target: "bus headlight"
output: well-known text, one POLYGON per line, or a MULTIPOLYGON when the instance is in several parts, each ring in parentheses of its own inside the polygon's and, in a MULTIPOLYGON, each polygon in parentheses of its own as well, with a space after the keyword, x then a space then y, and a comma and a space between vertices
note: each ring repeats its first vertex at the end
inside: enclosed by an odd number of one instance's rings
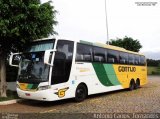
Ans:
POLYGON ((46 86, 42 86, 38 87, 38 90, 46 90, 51 88, 51 86, 47 85, 46 86))

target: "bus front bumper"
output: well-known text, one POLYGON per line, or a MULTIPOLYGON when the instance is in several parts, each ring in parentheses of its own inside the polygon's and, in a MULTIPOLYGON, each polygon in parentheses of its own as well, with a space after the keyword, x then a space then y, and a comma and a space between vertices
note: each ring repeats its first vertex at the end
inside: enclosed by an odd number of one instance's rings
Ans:
POLYGON ((25 91, 18 88, 17 87, 17 92, 19 97, 21 98, 34 100, 45 101, 53 101, 60 100, 62 99, 57 96, 59 95, 56 95, 56 90, 54 93, 54 91, 50 89, 37 91, 32 92, 34 91, 25 91))

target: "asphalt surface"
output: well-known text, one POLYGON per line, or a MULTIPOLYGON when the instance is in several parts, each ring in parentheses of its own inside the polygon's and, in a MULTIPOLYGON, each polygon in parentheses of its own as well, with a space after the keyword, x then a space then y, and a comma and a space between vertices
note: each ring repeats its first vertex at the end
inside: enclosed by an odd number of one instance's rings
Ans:
MULTIPOLYGON (((85 101, 78 103, 71 99, 64 100, 51 102, 45 102, 29 100, 25 100, 21 102, 9 105, 4 106, 0 106, 0 114, 1 112, 0 119, 2 116, 2 119, 6 117, 7 117, 9 113, 13 114, 8 116, 14 117, 18 119, 23 115, 27 115, 26 116, 30 115, 31 116, 26 118, 29 118, 33 117, 35 118, 39 118, 38 115, 40 115, 45 118, 47 113, 48 117, 48 119, 50 114, 51 118, 56 117, 55 115, 60 116, 58 115, 63 114, 61 118, 68 118, 70 117, 75 118, 74 116, 82 117, 83 118, 87 115, 91 115, 89 116, 93 118, 97 118, 97 116, 105 116, 106 118, 106 115, 95 115, 95 113, 124 113, 128 113, 132 115, 133 117, 133 113, 160 113, 160 76, 148 76, 149 81, 147 85, 145 85, 137 90, 129 91, 127 89, 123 90, 106 93, 89 96, 85 101), (68 114, 72 116, 66 117, 69 115, 68 114)), ((113 115, 107 115, 107 117, 113 117, 113 115)), ((155 118, 158 117, 157 114, 155 118)), ((129 115, 126 116, 129 117, 129 115)))

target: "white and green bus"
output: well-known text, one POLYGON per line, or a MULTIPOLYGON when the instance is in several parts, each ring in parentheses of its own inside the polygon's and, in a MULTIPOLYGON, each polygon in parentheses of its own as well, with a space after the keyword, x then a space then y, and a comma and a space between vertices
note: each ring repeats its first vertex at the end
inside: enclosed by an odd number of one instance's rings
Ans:
POLYGON ((19 68, 18 72, 17 83, 17 90, 18 96, 25 99, 29 99, 45 101, 52 101, 70 98, 74 98, 78 101, 82 101, 89 95, 112 91, 117 90, 129 88, 131 90, 136 89, 143 85, 147 83, 147 72, 145 56, 141 54, 134 52, 129 51, 122 48, 117 47, 109 45, 98 43, 93 43, 82 41, 77 41, 58 39, 42 39, 31 42, 33 43, 22 53, 13 53, 10 57, 10 65, 15 66, 19 68), (18 64, 16 64, 16 60, 20 60, 18 64))

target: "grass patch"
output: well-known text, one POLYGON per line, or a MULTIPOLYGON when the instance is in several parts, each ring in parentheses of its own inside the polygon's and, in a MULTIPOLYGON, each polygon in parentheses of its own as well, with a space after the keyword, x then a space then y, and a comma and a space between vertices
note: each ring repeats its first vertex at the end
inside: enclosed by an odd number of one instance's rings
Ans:
POLYGON ((151 66, 147 67, 148 76, 149 75, 160 75, 160 67, 152 67, 151 66))
POLYGON ((19 98, 16 91, 13 91, 7 90, 7 97, 0 97, 0 102, 3 101, 11 100, 14 99, 18 99, 19 98))

